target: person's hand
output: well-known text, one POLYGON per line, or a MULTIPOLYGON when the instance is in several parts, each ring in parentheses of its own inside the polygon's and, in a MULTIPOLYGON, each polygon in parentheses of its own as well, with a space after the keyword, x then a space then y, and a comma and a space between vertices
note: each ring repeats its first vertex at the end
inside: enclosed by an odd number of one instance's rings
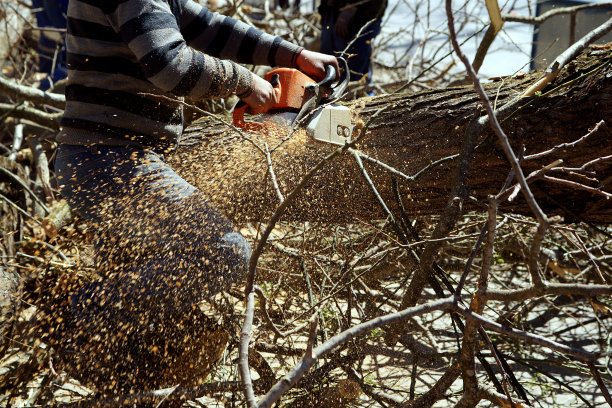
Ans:
POLYGON ((356 13, 357 8, 351 5, 348 5, 342 8, 336 20, 335 25, 335 32, 339 37, 344 38, 348 38, 350 34, 350 24, 356 13))
POLYGON ((277 102, 277 93, 270 83, 257 75, 252 75, 253 79, 251 93, 242 99, 249 107, 249 113, 254 114, 264 113, 274 106, 277 102))
POLYGON ((306 74, 316 80, 322 80, 326 74, 326 67, 330 65, 334 67, 336 74, 336 79, 338 78, 339 72, 339 65, 337 60, 334 56, 311 51, 305 49, 301 51, 296 60, 296 64, 298 69, 306 74))

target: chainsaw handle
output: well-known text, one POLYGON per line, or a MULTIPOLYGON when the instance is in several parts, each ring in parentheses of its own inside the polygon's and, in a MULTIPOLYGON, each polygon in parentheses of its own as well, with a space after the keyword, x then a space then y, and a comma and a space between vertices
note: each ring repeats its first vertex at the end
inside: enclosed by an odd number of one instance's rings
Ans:
MULTIPOLYGON (((345 79, 335 87, 332 95, 327 99, 335 99, 341 96, 346 88, 350 79, 350 74, 347 61, 341 57, 336 58, 341 64, 341 69, 343 69, 345 74, 345 79)), ((337 74, 340 75, 340 73, 337 74)))
POLYGON ((323 80, 317 83, 316 86, 320 88, 321 89, 331 88, 331 84, 333 83, 336 76, 336 72, 333 66, 329 64, 326 68, 326 74, 323 80))
MULTIPOLYGON (((239 100, 236 104, 233 110, 233 122, 234 126, 244 129, 247 129, 247 122, 244 121, 244 115, 248 106, 245 101, 239 100)), ((256 122, 248 122, 250 126, 256 122)))
POLYGON ((322 94, 329 94, 321 100, 324 102, 328 102, 341 96, 346 88, 350 79, 350 75, 348 65, 345 59, 341 57, 336 58, 341 64, 341 69, 344 70, 345 76, 344 80, 335 86, 332 86, 337 75, 340 78, 340 72, 337 73, 332 65, 328 65, 326 68, 326 75, 323 80, 315 85, 316 89, 322 90, 322 94))
MULTIPOLYGON (((234 126, 238 127, 243 129, 252 131, 261 129, 263 126, 260 122, 246 122, 244 119, 244 115, 249 106, 247 103, 242 100, 239 100, 234 107, 233 112, 233 122, 234 126)), ((282 91, 281 89, 281 85, 278 74, 275 74, 269 81, 273 87, 276 94, 277 100, 279 99, 282 91)))

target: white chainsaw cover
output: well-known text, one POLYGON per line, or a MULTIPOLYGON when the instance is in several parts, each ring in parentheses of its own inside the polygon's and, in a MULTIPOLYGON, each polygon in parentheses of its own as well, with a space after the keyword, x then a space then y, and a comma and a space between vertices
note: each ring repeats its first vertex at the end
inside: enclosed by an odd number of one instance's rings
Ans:
POLYGON ((352 126, 349 108, 345 106, 333 105, 326 105, 315 114, 306 127, 308 135, 319 141, 340 145, 350 142, 350 138, 352 130, 352 126))

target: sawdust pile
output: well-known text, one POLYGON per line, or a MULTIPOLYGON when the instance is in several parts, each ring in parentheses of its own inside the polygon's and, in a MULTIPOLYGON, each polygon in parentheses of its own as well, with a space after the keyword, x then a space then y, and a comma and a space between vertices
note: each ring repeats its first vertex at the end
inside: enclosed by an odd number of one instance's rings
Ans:
MULTIPOLYGON (((258 220, 270 215, 280 201, 270 173, 271 167, 280 192, 285 198, 313 166, 335 150, 338 146, 315 141, 309 137, 303 129, 298 129, 292 134, 289 128, 271 126, 260 132, 245 132, 241 135, 227 127, 222 131, 210 132, 199 130, 202 141, 190 146, 183 146, 167 160, 179 175, 202 191, 207 198, 229 218, 241 222, 258 220), (270 167, 265 152, 269 151, 270 167)), ((305 218, 312 220, 336 215, 342 210, 337 208, 348 194, 355 169, 354 164, 346 163, 347 157, 343 155, 326 164, 317 174, 288 210, 294 219, 305 218)))

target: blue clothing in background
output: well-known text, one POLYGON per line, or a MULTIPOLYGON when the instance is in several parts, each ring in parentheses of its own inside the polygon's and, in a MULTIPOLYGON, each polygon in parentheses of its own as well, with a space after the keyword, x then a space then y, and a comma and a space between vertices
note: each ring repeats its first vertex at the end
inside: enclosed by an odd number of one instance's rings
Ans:
MULTIPOLYGON (((57 82, 67 77, 65 38, 65 33, 58 31, 49 31, 41 30, 38 45, 39 62, 38 67, 39 72, 48 74, 48 77, 40 82, 40 88, 44 90, 48 89, 57 82)), ((66 17, 68 4, 68 0, 33 0, 34 13, 37 21, 37 26, 42 29, 45 28, 51 28, 61 30, 66 29, 67 21, 66 17)))
POLYGON ((366 83, 370 84, 372 73, 371 64, 372 46, 372 42, 376 36, 380 33, 381 27, 381 20, 379 19, 372 21, 363 30, 361 35, 356 38, 344 38, 337 35, 335 31, 335 20, 337 16, 333 13, 322 15, 322 22, 321 43, 320 52, 327 54, 346 57, 350 72, 350 81, 358 81, 367 74, 366 83), (353 41, 350 47, 346 50, 344 55, 342 53, 351 41, 353 41))
POLYGON ((346 58, 350 72, 350 81, 358 81, 365 77, 365 83, 370 85, 372 76, 371 58, 372 54, 372 43, 381 30, 382 19, 387 6, 387 0, 322 0, 318 8, 318 12, 321 16, 321 39, 320 52, 346 58))

